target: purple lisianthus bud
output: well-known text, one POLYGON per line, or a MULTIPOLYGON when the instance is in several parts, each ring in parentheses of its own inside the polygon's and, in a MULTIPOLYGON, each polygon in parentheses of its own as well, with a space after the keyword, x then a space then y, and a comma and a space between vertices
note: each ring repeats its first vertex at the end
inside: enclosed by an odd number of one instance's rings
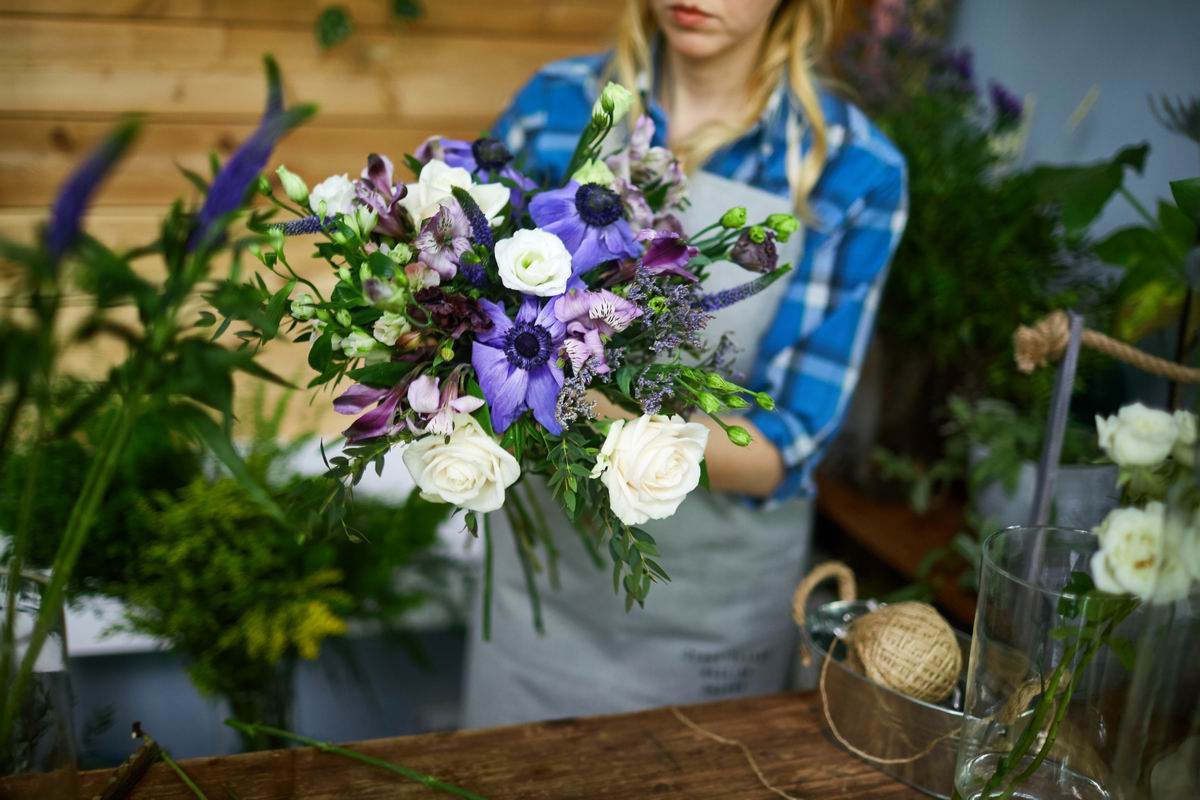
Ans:
POLYGON ((747 228, 740 234, 731 251, 731 260, 740 266, 753 272, 768 273, 776 268, 778 261, 778 254, 775 242, 775 233, 770 230, 764 230, 765 235, 760 237, 752 235, 752 229, 747 228), (754 238, 762 238, 761 242, 756 242, 754 238))
POLYGON ((697 276, 686 269, 691 260, 699 254, 698 248, 690 245, 678 233, 647 228, 638 233, 637 240, 648 245, 642 260, 642 267, 651 274, 669 274, 678 276, 694 282, 698 280, 697 276))

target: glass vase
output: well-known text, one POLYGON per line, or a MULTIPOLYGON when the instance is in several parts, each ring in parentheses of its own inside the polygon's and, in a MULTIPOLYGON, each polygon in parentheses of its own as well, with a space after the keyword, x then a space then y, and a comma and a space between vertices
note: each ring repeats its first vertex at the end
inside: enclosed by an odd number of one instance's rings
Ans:
MULTIPOLYGON (((274 665, 259 665, 248 673, 257 673, 258 678, 225 695, 232 717, 243 722, 260 724, 285 730, 291 730, 294 702, 295 660, 285 659, 274 665)), ((289 742, 261 733, 238 732, 242 753, 287 747, 289 742)))
POLYGON ((17 696, 15 676, 28 647, 29 640, 41 608, 46 581, 42 575, 25 572, 14 578, 9 571, 0 571, 0 668, 5 677, 5 703, 12 708, 12 724, 0 733, 0 796, 6 795, 8 788, 33 796, 64 800, 78 798, 78 776, 72 719, 73 711, 68 667, 64 617, 61 605, 54 610, 53 626, 35 661, 31 678, 17 696))
POLYGON ((1196 749, 1180 749, 1188 738, 1186 721, 1167 721, 1173 714, 1172 705, 1190 690, 1190 704, 1196 704, 1196 663, 1194 614, 1186 611, 1189 601, 1157 605, 1126 595, 1096 597, 1077 588, 1090 585, 1091 561, 1099 542, 1090 532, 1056 528, 1010 528, 991 535, 983 546, 981 579, 955 779, 956 795, 964 800, 1007 799, 1135 800, 1200 796, 1195 794, 1151 793, 1147 779, 1153 763, 1168 753, 1181 752, 1182 771, 1197 770, 1196 749), (1162 732, 1154 742, 1145 738, 1149 729, 1162 732), (1185 637, 1183 616, 1193 619, 1185 637), (1146 647, 1150 638, 1158 647, 1146 647))

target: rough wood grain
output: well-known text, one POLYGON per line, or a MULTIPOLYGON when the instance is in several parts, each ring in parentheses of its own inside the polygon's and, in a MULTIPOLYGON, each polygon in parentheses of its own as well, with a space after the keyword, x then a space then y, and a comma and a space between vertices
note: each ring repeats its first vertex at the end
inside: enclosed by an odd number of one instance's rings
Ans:
MULTIPOLYGON (((524 800, 643 800, 647 798, 724 798, 742 800, 777 797, 760 786, 740 750, 714 742, 689 730, 665 709, 633 714, 559 721, 506 728, 369 741, 352 745, 357 750, 425 772, 494 800, 517 798, 524 800)), ((818 699, 812 694, 773 696, 700 705, 683 709, 695 722, 723 736, 739 739, 749 746, 768 779, 790 794, 811 800, 899 800, 922 796, 838 748, 823 729, 818 699)), ((346 798, 430 798, 443 796, 384 771, 308 748, 183 762, 183 767, 210 798, 229 797, 226 786, 244 800, 342 800, 346 798)), ((130 797, 164 800, 190 800, 193 796, 164 765, 155 766, 130 797)), ((83 775, 81 797, 89 797, 107 778, 107 770, 83 775)), ((12 793, 13 800, 32 800, 28 783, 12 793)))

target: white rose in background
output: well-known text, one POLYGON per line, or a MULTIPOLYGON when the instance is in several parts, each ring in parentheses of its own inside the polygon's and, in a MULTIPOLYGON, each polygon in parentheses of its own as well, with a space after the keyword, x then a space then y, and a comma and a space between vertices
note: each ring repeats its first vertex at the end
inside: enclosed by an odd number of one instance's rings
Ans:
POLYGON ((504 286, 512 290, 543 297, 551 297, 563 294, 572 273, 572 262, 571 255, 560 238, 552 233, 538 229, 522 229, 515 232, 513 236, 496 242, 495 251, 499 276, 504 286))
POLYGON ((453 197, 452 189, 457 187, 466 189, 490 224, 495 224, 495 220, 510 200, 510 188, 498 183, 484 184, 474 184, 469 171, 460 167, 451 167, 443 161, 434 159, 424 165, 416 183, 407 184, 407 193, 399 202, 419 225, 435 215, 442 203, 453 197))
POLYGON ((687 495, 698 486, 709 430, 701 424, 686 422, 680 416, 644 415, 632 421, 619 420, 612 423, 591 477, 600 477, 608 490, 610 506, 615 515, 626 525, 639 525, 651 519, 664 519, 674 514, 687 495))
POLYGON ((500 509, 505 502, 505 490, 519 478, 520 470, 517 460, 485 433, 472 416, 460 413, 453 416, 454 429, 451 436, 431 435, 420 438, 403 451, 403 460, 419 489, 423 498, 435 502, 445 502, 471 511, 488 512, 500 509))
POLYGON ((1097 588, 1110 593, 1130 593, 1146 601, 1160 603, 1172 602, 1187 596, 1192 581, 1177 550, 1177 541, 1166 535, 1165 506, 1160 502, 1151 502, 1144 508, 1121 508, 1113 510, 1093 532, 1099 540, 1101 548, 1091 559, 1092 575, 1097 588))
POLYGON ((1189 516, 1181 514, 1169 514, 1166 520, 1165 533, 1169 550, 1175 553, 1183 568, 1194 581, 1200 581, 1200 507, 1189 516))
POLYGON ((1193 466, 1195 462, 1195 454, 1197 439, 1197 427, 1196 416, 1191 412, 1184 410, 1178 410, 1173 414, 1178 427, 1178 437, 1174 445, 1172 452, 1174 459, 1189 467, 1193 466))
POLYGON ((309 206, 315 214, 321 214, 321 206, 324 202, 324 212, 326 216, 349 214, 353 212, 352 202, 355 197, 354 185, 346 174, 331 176, 315 186, 308 195, 309 206))
POLYGON ((1117 415, 1104 418, 1097 415, 1096 424, 1100 446, 1112 461, 1123 467, 1154 466, 1163 461, 1171 452, 1179 436, 1179 425, 1175 417, 1164 411, 1151 409, 1140 403, 1135 403, 1121 408, 1117 415))

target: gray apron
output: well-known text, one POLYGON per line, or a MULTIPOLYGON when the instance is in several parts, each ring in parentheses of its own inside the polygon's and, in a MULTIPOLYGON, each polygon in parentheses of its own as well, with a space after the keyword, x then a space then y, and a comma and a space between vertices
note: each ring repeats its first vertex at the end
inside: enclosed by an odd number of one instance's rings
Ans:
MULTIPOLYGON (((550 589, 545 573, 538 577, 546 635, 537 635, 512 532, 501 512, 490 515, 494 555, 491 641, 482 641, 480 603, 476 603, 468 637, 463 727, 483 727, 570 716, 626 712, 651 707, 768 693, 783 690, 795 648, 796 634, 790 611, 791 595, 802 573, 809 546, 812 511, 809 499, 792 500, 766 511, 754 510, 737 497, 696 489, 671 518, 642 525, 655 539, 672 582, 652 586, 645 607, 624 612, 624 598, 613 594, 607 551, 602 551, 606 566, 597 569, 560 509, 542 492, 546 517, 559 552, 560 589, 550 589)), ((733 206, 746 206, 751 222, 792 209, 787 199, 707 173, 694 175, 688 190, 693 203, 682 220, 686 231, 699 230, 733 206)), ((727 330, 740 350, 735 369, 749 376, 759 344, 789 286, 786 278, 749 300, 717 313, 706 333, 712 343, 727 330)), ((732 287, 755 276, 730 263, 710 266, 706 291, 732 287)), ((797 261, 802 236, 795 236, 781 253, 781 260, 797 261)))

